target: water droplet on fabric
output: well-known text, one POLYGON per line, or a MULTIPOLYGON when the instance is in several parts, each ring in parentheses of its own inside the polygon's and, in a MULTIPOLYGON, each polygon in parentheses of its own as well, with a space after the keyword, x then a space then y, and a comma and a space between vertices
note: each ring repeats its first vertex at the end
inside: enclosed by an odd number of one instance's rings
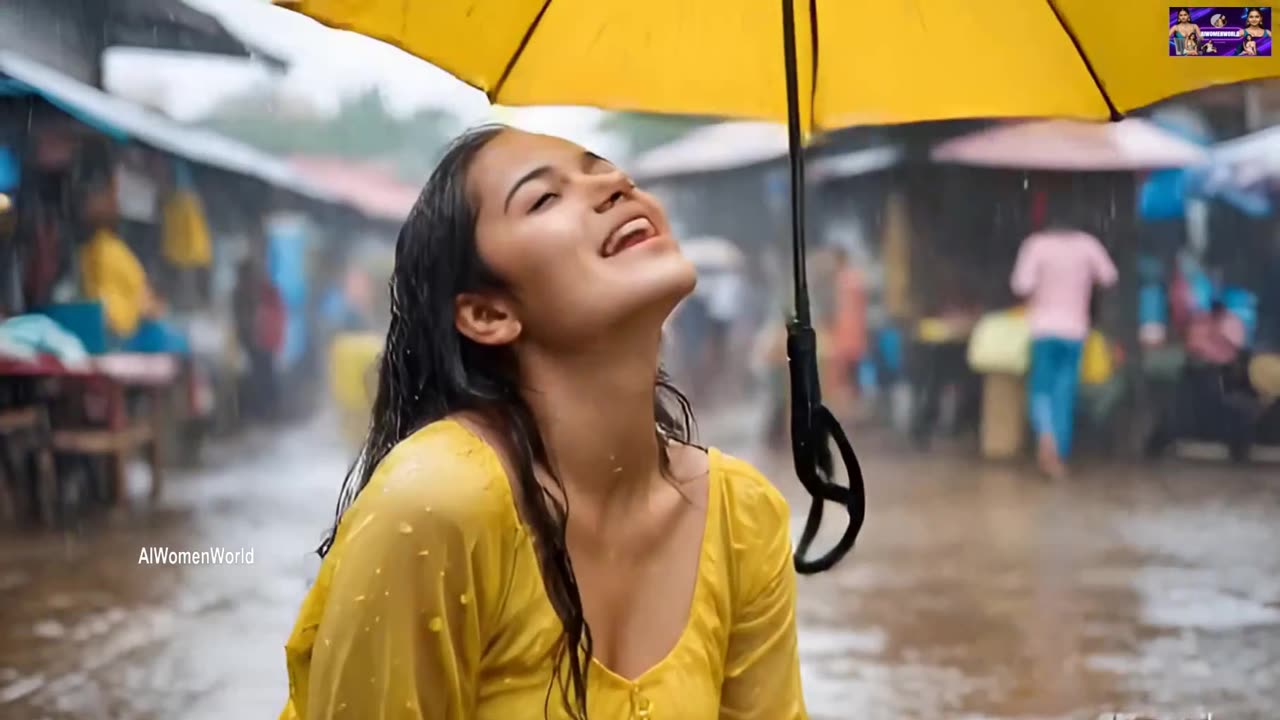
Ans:
POLYGON ((382 571, 383 570, 379 567, 375 569, 375 575, 380 575, 382 571))
POLYGON ((354 598, 354 602, 361 602, 365 599, 366 595, 359 595, 354 598))
POLYGON ((376 615, 378 616, 375 616, 374 624, 379 624, 380 622, 380 615, 376 615))
POLYGON ((428 626, 431 631, 437 633, 442 631, 443 627, 443 620, 438 616, 432 618, 429 623, 428 626))
POLYGON ((402 522, 399 527, 400 534, 411 534, 413 531, 413 527, 407 522, 402 522))
POLYGON ((430 550, 428 549, 424 549, 418 553, 418 556, 423 557, 429 556, 430 554, 430 550))
POLYGON ((429 506, 424 506, 424 511, 428 513, 432 513, 432 507, 428 505, 429 506))
POLYGON ((464 593, 460 596, 460 600, 461 604, 465 606, 469 603, 469 599, 468 595, 464 593))

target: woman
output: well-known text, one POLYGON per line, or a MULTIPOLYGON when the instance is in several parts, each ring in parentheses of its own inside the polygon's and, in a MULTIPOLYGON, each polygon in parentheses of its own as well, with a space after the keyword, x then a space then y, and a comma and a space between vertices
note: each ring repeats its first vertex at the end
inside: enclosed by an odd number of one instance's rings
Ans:
POLYGON ((1065 474, 1064 462, 1070 455, 1082 347, 1090 329, 1090 305, 1095 286, 1112 287, 1118 281, 1117 269, 1099 240, 1092 235, 1062 224, 1033 233, 1022 243, 1011 279, 1011 287, 1015 294, 1028 300, 1028 319, 1032 336, 1029 406, 1031 423, 1037 437, 1038 459, 1042 472, 1051 477, 1060 477, 1065 474))
POLYGON ((391 286, 392 315, 368 440, 345 486, 336 529, 320 548, 324 561, 287 646, 292 691, 283 718, 419 718, 435 720, 501 720, 530 717, 611 719, 660 717, 789 720, 806 717, 800 692, 787 507, 781 495, 749 464, 690 444, 688 405, 657 368, 660 332, 667 314, 695 287, 694 269, 679 251, 662 208, 609 162, 563 140, 497 127, 467 133, 444 155, 401 232, 391 286))
POLYGON ((1256 41, 1265 38, 1269 38, 1272 34, 1262 24, 1263 20, 1263 16, 1259 9, 1252 9, 1247 13, 1246 26, 1241 33, 1247 38, 1251 38, 1256 41))
POLYGON ((1190 11, 1186 8, 1180 8, 1177 13, 1177 22, 1169 28, 1169 37, 1174 40, 1175 55, 1196 54, 1187 52, 1187 48, 1198 46, 1201 38, 1199 26, 1191 21, 1190 11))

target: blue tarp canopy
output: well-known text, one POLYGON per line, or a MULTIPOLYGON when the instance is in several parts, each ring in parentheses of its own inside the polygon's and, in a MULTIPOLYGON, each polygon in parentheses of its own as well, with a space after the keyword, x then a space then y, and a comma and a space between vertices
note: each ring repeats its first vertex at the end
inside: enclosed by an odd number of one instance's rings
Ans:
POLYGON ((79 82, 45 66, 8 51, 0 51, 0 75, 7 76, 6 93, 21 88, 43 99, 79 121, 119 141, 133 141, 205 166, 260 180, 270 185, 327 203, 337 203, 336 198, 309 181, 280 159, 211 131, 186 126, 128 101, 79 82))

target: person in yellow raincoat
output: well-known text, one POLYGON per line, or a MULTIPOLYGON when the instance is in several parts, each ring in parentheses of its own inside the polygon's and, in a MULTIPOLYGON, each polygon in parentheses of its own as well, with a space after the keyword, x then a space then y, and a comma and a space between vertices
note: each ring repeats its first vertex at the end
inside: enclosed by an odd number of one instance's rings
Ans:
POLYGON ((658 369, 661 324, 695 284, 694 267, 681 253, 662 207, 615 166, 567 141, 498 127, 467 133, 445 153, 400 234, 391 286, 391 316, 367 441, 345 484, 337 527, 321 546, 322 566, 285 647, 291 688, 283 719, 400 718, 463 720, 680 717, 684 720, 800 720, 806 717, 800 685, 789 511, 781 493, 744 461, 693 444, 687 403, 658 369))
POLYGON ((121 339, 134 337, 145 318, 158 316, 163 309, 153 292, 142 263, 114 229, 119 217, 114 180, 108 180, 87 191, 84 201, 83 214, 91 229, 79 252, 79 262, 82 290, 87 299, 98 301, 102 304, 108 329, 114 337, 121 339))

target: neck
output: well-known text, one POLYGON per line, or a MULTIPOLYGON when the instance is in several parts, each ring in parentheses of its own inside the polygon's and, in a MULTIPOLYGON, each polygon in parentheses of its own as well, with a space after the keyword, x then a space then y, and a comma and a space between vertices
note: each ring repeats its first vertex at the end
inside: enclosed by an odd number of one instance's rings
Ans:
POLYGON ((568 352, 528 346, 520 357, 523 395, 533 412, 546 447, 550 464, 563 482, 568 495, 585 499, 595 505, 616 505, 645 496, 659 469, 659 447, 655 432, 654 385, 658 367, 660 330, 647 328, 624 337, 614 336, 587 349, 568 352))

